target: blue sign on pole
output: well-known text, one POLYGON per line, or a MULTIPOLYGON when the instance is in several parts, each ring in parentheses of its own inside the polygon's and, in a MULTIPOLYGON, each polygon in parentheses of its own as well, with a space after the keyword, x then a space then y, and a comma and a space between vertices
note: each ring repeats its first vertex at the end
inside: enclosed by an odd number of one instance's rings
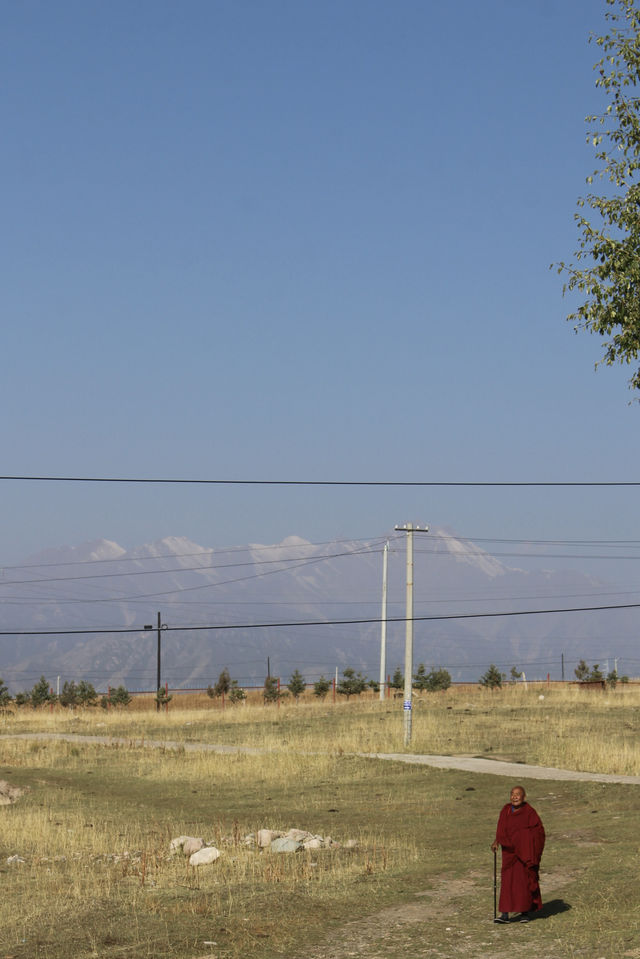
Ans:
POLYGON ((410 700, 405 700, 403 703, 403 709, 406 710, 411 710, 412 708, 412 704, 410 700))

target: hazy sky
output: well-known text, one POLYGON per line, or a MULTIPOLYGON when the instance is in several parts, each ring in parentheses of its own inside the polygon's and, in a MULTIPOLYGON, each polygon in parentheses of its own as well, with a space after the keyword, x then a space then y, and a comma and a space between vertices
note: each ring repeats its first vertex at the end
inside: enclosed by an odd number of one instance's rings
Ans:
MULTIPOLYGON (((571 256, 577 245, 574 208, 594 163, 583 117, 601 105, 592 68, 598 53, 587 37, 604 29, 605 0, 467 0, 446 4, 424 0, 139 0, 0 2, 2 243, 2 474, 268 480, 539 481, 638 480, 640 410, 627 389, 628 369, 593 369, 602 342, 571 330, 560 279, 548 264, 571 256)), ((313 540, 375 536, 406 520, 449 527, 468 537, 640 540, 636 489, 313 488, 66 485, 2 482, 1 559, 9 563, 45 547, 106 537, 128 547, 169 535, 186 536, 206 546, 279 541, 291 533, 313 540)))

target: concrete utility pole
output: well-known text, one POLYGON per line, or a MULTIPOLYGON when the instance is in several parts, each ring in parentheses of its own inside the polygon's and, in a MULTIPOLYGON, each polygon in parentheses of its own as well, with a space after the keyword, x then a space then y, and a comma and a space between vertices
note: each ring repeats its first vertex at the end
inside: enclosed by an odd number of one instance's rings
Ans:
POLYGON ((406 624, 405 637, 405 660, 403 708, 404 712, 404 745, 408 746, 411 742, 412 728, 412 684, 413 662, 413 532, 429 532, 429 526, 419 527, 408 523, 403 526, 396 526, 395 529, 406 532, 406 609, 405 620, 406 624))
POLYGON ((382 593, 381 628, 381 644, 379 694, 380 701, 384 701, 385 696, 386 658, 386 637, 387 615, 387 582, 388 560, 389 541, 386 540, 383 551, 383 570, 382 593))

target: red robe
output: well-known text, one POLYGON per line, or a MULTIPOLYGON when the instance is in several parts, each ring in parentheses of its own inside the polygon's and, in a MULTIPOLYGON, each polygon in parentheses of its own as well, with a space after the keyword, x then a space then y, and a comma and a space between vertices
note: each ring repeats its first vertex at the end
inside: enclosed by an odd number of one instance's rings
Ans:
POLYGON ((533 808, 525 802, 520 808, 513 808, 510 802, 504 806, 500 813, 496 833, 496 840, 502 848, 501 883, 499 905, 500 912, 525 912, 541 909, 542 903, 538 879, 538 872, 545 841, 545 834, 542 822, 533 808))

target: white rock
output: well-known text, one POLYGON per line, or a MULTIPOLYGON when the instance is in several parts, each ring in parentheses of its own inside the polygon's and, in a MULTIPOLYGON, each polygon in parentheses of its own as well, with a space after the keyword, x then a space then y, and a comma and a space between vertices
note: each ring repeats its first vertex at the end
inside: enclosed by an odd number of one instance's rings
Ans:
POLYGON ((181 850, 186 855, 191 855, 201 849, 204 845, 204 840, 199 837, 194 837, 182 835, 170 841, 170 854, 173 855, 181 850))
POLYGON ((303 842, 309 839, 314 838, 312 834, 307 831, 294 828, 290 828, 284 835, 286 839, 291 839, 298 842, 303 842))
POLYGON ((266 829, 260 829, 257 834, 257 843, 260 848, 265 848, 269 847, 273 840, 282 836, 282 832, 266 829))
POLYGON ((182 835, 171 840, 170 845, 170 852, 174 853, 182 849, 183 843, 188 839, 193 837, 182 835))
POLYGON ((190 856, 189 860, 189 864, 193 866, 197 866, 210 864, 216 861, 221 855, 220 851, 215 847, 204 847, 190 856))
POLYGON ((199 837, 197 838, 193 837, 188 839, 183 843, 182 850, 185 855, 190 856, 203 848, 204 844, 204 840, 199 837))
POLYGON ((269 848, 272 852, 279 853, 296 852, 302 848, 302 843, 287 837, 280 837, 273 840, 269 848))

